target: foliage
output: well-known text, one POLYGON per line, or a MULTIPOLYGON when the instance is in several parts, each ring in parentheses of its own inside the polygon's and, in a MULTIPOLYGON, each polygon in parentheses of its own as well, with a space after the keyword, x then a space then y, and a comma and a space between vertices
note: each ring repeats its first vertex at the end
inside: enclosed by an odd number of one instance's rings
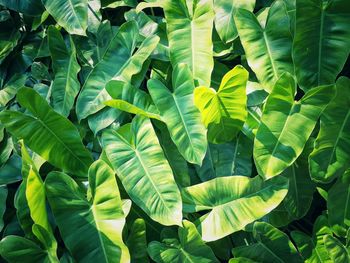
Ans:
POLYGON ((350 263, 350 0, 51 0, 0 0, 0 261, 14 263, 115 262, 197 263, 214 262, 302 262, 319 263, 323 262, 350 263))

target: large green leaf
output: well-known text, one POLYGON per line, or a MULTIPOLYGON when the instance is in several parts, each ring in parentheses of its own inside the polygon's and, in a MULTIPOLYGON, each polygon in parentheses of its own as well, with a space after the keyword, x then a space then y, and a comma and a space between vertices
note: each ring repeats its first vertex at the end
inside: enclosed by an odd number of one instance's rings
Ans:
POLYGON ((104 86, 111 80, 117 78, 126 82, 130 82, 132 76, 138 73, 142 70, 142 66, 144 62, 150 55, 156 46, 159 40, 159 37, 153 36, 146 38, 142 43, 138 50, 134 53, 136 47, 137 39, 139 34, 137 24, 133 21, 124 23, 113 37, 98 63, 94 67, 90 72, 86 79, 83 87, 77 101, 76 112, 79 119, 81 120, 105 107, 103 103, 111 98, 104 86))
POLYGON ((349 25, 350 7, 348 0, 335 0, 331 1, 315 0, 296 0, 296 24, 293 48, 293 56, 298 83, 305 91, 311 88, 322 85, 333 84, 337 76, 342 69, 348 57, 350 50, 350 29, 349 25))
POLYGON ((213 60, 213 55, 212 32, 214 15, 213 8, 213 2, 206 0, 199 0, 194 2, 190 0, 182 0, 176 1, 166 0, 163 6, 166 20, 167 22, 167 33, 169 42, 170 54, 170 58, 171 62, 174 67, 180 63, 186 63, 192 71, 194 79, 198 80, 199 85, 210 86, 210 78, 214 63, 213 60))
POLYGON ((276 1, 270 8, 268 13, 267 20, 265 25, 261 25, 253 13, 243 9, 238 9, 235 15, 235 21, 240 39, 246 54, 247 60, 249 65, 255 73, 259 81, 267 92, 271 92, 275 82, 279 79, 284 72, 288 72, 293 74, 294 70, 291 53, 292 47, 292 38, 289 23, 289 18, 283 1, 276 1))
POLYGON ((18 111, 12 111, 8 110, 0 113, 0 120, 5 127, 15 136, 24 140, 25 144, 29 146, 34 151, 49 162, 63 170, 79 176, 85 177, 89 166, 92 161, 92 157, 81 142, 81 138, 78 131, 74 125, 61 115, 55 112, 39 94, 32 89, 28 88, 21 88, 17 95, 17 101, 33 115, 24 114, 18 111))
POLYGON ((84 35, 86 34, 86 30, 88 23, 88 0, 42 0, 43 3, 46 9, 50 14, 56 20, 58 24, 64 28, 68 33, 73 34, 84 35))
POLYGON ((350 166, 350 153, 348 149, 350 148, 350 138, 349 134, 350 126, 350 78, 342 77, 338 79, 336 85, 337 93, 335 98, 331 101, 321 116, 321 120, 320 131, 315 142, 315 148, 309 157, 310 172, 313 179, 322 182, 328 182, 334 178, 343 174, 346 169, 350 166))
POLYGON ((190 263, 196 262, 207 263, 214 263, 219 262, 216 258, 213 252, 209 246, 204 243, 202 239, 195 226, 191 222, 184 220, 183 223, 183 227, 178 228, 178 235, 179 239, 171 238, 168 237, 164 238, 163 242, 153 241, 149 244, 148 249, 150 256, 155 262, 160 263, 169 263, 173 262, 190 263))
POLYGON ((105 131, 102 135, 102 144, 107 156, 121 181, 125 189, 133 201, 140 207, 154 220, 164 225, 180 225, 182 218, 182 208, 180 192, 174 180, 172 171, 164 155, 151 123, 148 119, 140 116, 136 116, 131 123, 124 126, 116 131, 111 129, 105 131))
MULTIPOLYGON (((44 249, 34 242, 28 239, 18 236, 9 235, 2 239, 0 243, 0 255, 4 258, 10 263, 17 263, 22 262, 35 263, 39 262, 48 263, 59 263, 59 260, 51 255, 47 249, 44 249)), ((38 226, 38 231, 42 231, 42 234, 45 235, 45 230, 39 227, 38 226)), ((42 237, 47 238, 46 235, 42 237)))
POLYGON ((105 105, 127 112, 144 116, 160 120, 160 116, 158 111, 152 101, 150 95, 140 89, 136 88, 130 84, 119 80, 111 80, 106 86, 106 90, 113 99, 108 101, 104 102, 105 105))
POLYGON ((22 172, 23 182, 25 190, 25 195, 28 207, 30 212, 30 216, 35 224, 39 225, 49 232, 52 232, 51 227, 48 221, 48 217, 46 207, 46 198, 45 187, 37 168, 35 164, 29 154, 23 142, 22 143, 21 147, 22 163, 22 172))
POLYGON ((171 92, 160 80, 154 79, 149 80, 147 84, 151 96, 161 115, 161 119, 167 126, 172 140, 175 144, 182 155, 188 162, 201 165, 207 148, 206 130, 200 119, 200 114, 193 102, 193 98, 194 82, 190 71, 185 64, 179 64, 174 67, 172 75, 172 85, 173 91, 171 92))
POLYGON ((327 205, 329 216, 329 223, 332 229, 337 235, 345 237, 347 229, 350 228, 350 170, 345 172, 329 190, 328 195, 327 205))
POLYGON ((246 9, 252 12, 254 8, 256 0, 241 0, 237 1, 233 0, 214 0, 215 22, 215 27, 222 41, 226 43, 235 40, 238 34, 234 20, 234 15, 238 8, 246 9))
POLYGON ((253 233, 255 238, 257 242, 246 246, 237 247, 233 248, 233 255, 236 257, 245 257, 258 262, 265 263, 270 263, 274 262, 278 263, 283 262, 303 262, 301 257, 287 235, 281 231, 269 224, 264 222, 255 222, 253 226, 253 233))
POLYGON ((266 178, 270 178, 279 174, 292 164, 301 153, 322 112, 332 98, 334 92, 334 85, 322 86, 314 88, 305 94, 300 101, 294 101, 296 86, 294 79, 289 73, 285 73, 276 83, 271 93, 266 102, 261 119, 261 122, 257 131, 254 143, 254 157, 256 166, 259 174, 266 178))
POLYGON ((116 180, 112 169, 100 159, 91 165, 89 169, 89 184, 88 199, 73 179, 63 173, 57 172, 50 172, 45 182, 47 196, 57 224, 64 242, 69 251, 78 262, 129 262, 129 252, 122 239, 122 232, 125 222, 125 215, 116 180))
POLYGON ((205 241, 213 241, 219 239, 232 233, 243 229, 246 225, 264 216, 277 207, 286 195, 288 190, 288 181, 282 177, 277 177, 264 182, 260 177, 250 178, 242 176, 229 176, 227 177, 219 177, 203 183, 188 187, 183 189, 182 194, 184 206, 183 211, 190 213, 206 210, 210 210, 196 221, 197 228, 205 241))
POLYGON ((55 77, 51 87, 51 96, 53 104, 53 108, 58 112, 65 116, 68 116, 70 111, 73 106, 75 98, 78 93, 80 88, 80 84, 78 80, 77 75, 80 70, 80 67, 77 61, 76 56, 76 51, 74 43, 71 37, 69 37, 70 42, 70 47, 68 48, 65 43, 63 38, 59 31, 54 27, 50 26, 47 32, 48 36, 48 42, 51 56, 52 60, 52 65, 55 75, 55 77))
POLYGON ((324 238, 324 243, 330 257, 334 263, 349 263, 350 261, 350 253, 344 245, 336 238, 331 235, 325 235, 324 238))
POLYGON ((41 14, 44 10, 44 8, 41 2, 42 1, 32 0, 21 1, 15 0, 0 0, 0 5, 1 5, 7 8, 17 11, 17 12, 32 16, 36 16, 41 15, 41 14))
MULTIPOLYGON (((0 25, 1 29, 0 34, 0 65, 3 61, 10 53, 15 47, 20 39, 21 35, 20 32, 15 24, 15 23, 11 17, 8 18, 8 19, 4 21, 0 21, 0 25)), ((0 0, 1 5, 3 1, 0 0)))
POLYGON ((229 142, 235 137, 242 128, 247 116, 246 101, 247 103, 246 89, 246 85, 248 78, 248 72, 241 66, 236 66, 236 67, 227 73, 226 73, 221 82, 219 89, 216 92, 213 88, 203 87, 205 86, 197 87, 194 91, 194 102, 198 109, 200 110, 203 122, 208 129, 208 139, 210 142, 217 143, 229 142))

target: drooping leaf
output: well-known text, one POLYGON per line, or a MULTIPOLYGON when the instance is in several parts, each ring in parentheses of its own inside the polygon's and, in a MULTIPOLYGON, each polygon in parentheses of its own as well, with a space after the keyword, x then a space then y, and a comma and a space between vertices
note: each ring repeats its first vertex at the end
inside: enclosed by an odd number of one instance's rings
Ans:
POLYGON ((174 68, 172 75, 173 79, 172 84, 173 91, 172 92, 160 81, 156 79, 152 79, 148 81, 147 86, 152 98, 160 113, 161 119, 167 126, 172 140, 175 144, 182 155, 188 162, 196 164, 201 164, 207 148, 206 130, 200 119, 200 114, 193 102, 193 98, 194 82, 190 71, 185 64, 177 64, 174 68))
POLYGON ((322 86, 314 88, 304 95, 300 101, 294 101, 296 86, 294 79, 289 73, 285 73, 276 83, 271 93, 266 102, 261 119, 261 122, 257 131, 254 143, 254 157, 256 166, 259 174, 266 178, 270 178, 279 174, 292 164, 301 153, 320 115, 331 99, 334 93, 334 85, 322 86))
POLYGON ((284 177, 279 177, 264 181, 259 177, 250 178, 242 176, 229 176, 216 178, 206 182, 188 187, 183 189, 182 194, 184 206, 184 212, 191 213, 206 210, 210 210, 196 221, 197 228, 205 241, 214 241, 242 229, 248 224, 264 216, 277 207, 286 195, 288 187, 288 182, 284 177))
POLYGON ((48 30, 48 41, 55 77, 53 83, 51 87, 51 96, 53 104, 53 108, 58 112, 65 116, 68 116, 70 111, 73 106, 75 98, 79 92, 80 86, 77 76, 78 72, 80 71, 80 67, 77 61, 76 56, 76 51, 74 43, 70 37, 70 47, 68 48, 65 43, 63 38, 59 31, 54 27, 50 26, 48 30))
POLYGON ((270 7, 267 18, 266 25, 262 26, 257 19, 254 14, 244 9, 238 9, 235 14, 235 21, 240 39, 246 55, 247 59, 249 65, 255 73, 260 83, 266 91, 271 92, 272 89, 276 81, 281 77, 284 72, 294 73, 294 68, 291 55, 292 45, 292 38, 289 25, 289 18, 283 1, 277 1, 270 7))
POLYGON ((255 222, 253 226, 253 233, 257 243, 250 244, 250 245, 233 248, 233 255, 236 257, 245 257, 250 259, 256 261, 264 263, 277 262, 303 262, 295 247, 286 234, 269 224, 264 222, 255 222))
POLYGON ((167 23, 167 33, 169 42, 170 54, 170 58, 171 62, 174 67, 181 63, 187 64, 192 72, 194 79, 198 80, 199 85, 210 86, 210 78, 213 67, 213 55, 212 32, 214 15, 213 8, 213 2, 206 0, 199 0, 195 2, 187 0, 180 0, 178 1, 165 1, 163 5, 165 16, 167 23))
POLYGON ((208 129, 208 141, 215 143, 222 143, 231 141, 238 133, 242 128, 247 116, 246 104, 247 98, 245 89, 248 78, 248 72, 241 66, 237 66, 227 73, 225 75, 222 80, 218 91, 204 86, 198 87, 194 90, 194 102, 201 113, 202 121, 208 129))
POLYGON ((350 28, 348 24, 348 19, 350 15, 350 7, 347 0, 324 1, 322 0, 296 0, 296 25, 293 46, 293 58, 295 65, 296 75, 300 86, 305 91, 317 86, 333 84, 337 76, 343 68, 350 51, 350 28))
POLYGON ((241 0, 237 1, 229 0, 214 0, 215 22, 215 27, 221 39, 225 43, 230 42, 237 38, 238 34, 234 20, 234 15, 238 8, 245 9, 252 12, 254 8, 255 4, 255 0, 241 0))
POLYGON ((149 244, 148 248, 148 252, 153 260, 158 263, 182 262, 184 263, 201 262, 206 263, 212 262, 214 263, 219 262, 216 258, 213 252, 209 246, 204 243, 202 239, 195 226, 191 222, 184 220, 183 222, 183 226, 178 229, 178 239, 172 238, 165 238, 162 243, 157 241, 153 241, 149 244))
POLYGON ((182 208, 180 192, 174 180, 172 171, 164 155, 151 123, 148 119, 140 116, 136 116, 131 123, 124 126, 118 130, 106 130, 102 135, 102 143, 108 158, 121 181, 125 189, 133 201, 140 207, 154 220, 164 225, 180 225, 182 217, 182 208))
POLYGON ((324 111, 321 116, 321 122, 320 131, 315 142, 315 148, 309 158, 310 173, 314 180, 322 182, 327 182, 343 174, 350 165, 350 153, 348 150, 350 146, 350 137, 348 132, 350 128, 350 79, 341 76, 336 83, 337 94, 324 111))
POLYGON ((25 144, 34 151, 49 162, 63 170, 82 177, 86 177, 87 170, 92 160, 90 153, 85 148, 81 141, 80 136, 75 126, 69 121, 61 115, 55 112, 39 94, 32 89, 28 88, 23 88, 18 91, 17 98, 18 102, 29 111, 33 115, 29 115, 20 112, 7 110, 0 113, 0 120, 5 127, 9 131, 15 136, 24 140, 25 144))
POLYGON ((156 46, 159 40, 158 36, 152 36, 144 40, 138 50, 134 54, 138 33, 138 28, 135 22, 133 21, 124 23, 113 37, 103 54, 100 60, 90 72, 85 81, 82 91, 78 97, 76 109, 77 116, 81 120, 105 107, 103 103, 111 98, 105 88, 105 86, 112 78, 130 82, 132 76, 140 72, 142 68, 142 65, 149 56, 156 46))
POLYGON ((122 236, 122 232, 125 222, 125 215, 123 211, 123 204, 119 192, 113 170, 107 164, 100 160, 98 160, 91 165, 89 169, 89 199, 87 200, 85 195, 73 179, 63 173, 57 172, 51 172, 47 177, 45 183, 48 199, 64 242, 67 248, 76 260, 80 262, 107 262, 116 261, 125 262, 129 261, 129 254, 128 249, 123 242, 122 236))
POLYGON ((71 34, 86 35, 86 30, 88 23, 88 0, 41 0, 47 10, 57 22, 61 26, 68 32, 71 34))
POLYGON ((346 232, 350 227, 350 171, 347 171, 341 176, 333 186, 329 189, 328 194, 327 205, 329 216, 329 223, 332 229, 337 235, 345 237, 346 236, 346 232))

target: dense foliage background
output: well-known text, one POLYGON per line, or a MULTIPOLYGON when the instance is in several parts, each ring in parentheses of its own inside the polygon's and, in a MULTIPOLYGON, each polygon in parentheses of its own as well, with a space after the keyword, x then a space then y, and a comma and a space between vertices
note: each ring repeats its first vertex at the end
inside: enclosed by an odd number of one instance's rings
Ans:
POLYGON ((178 262, 350 262, 350 79, 350 0, 166 0, 139 2, 135 0, 0 0, 0 228, 1 232, 0 253, 3 261, 19 263, 58 262, 163 262, 167 263, 178 262))

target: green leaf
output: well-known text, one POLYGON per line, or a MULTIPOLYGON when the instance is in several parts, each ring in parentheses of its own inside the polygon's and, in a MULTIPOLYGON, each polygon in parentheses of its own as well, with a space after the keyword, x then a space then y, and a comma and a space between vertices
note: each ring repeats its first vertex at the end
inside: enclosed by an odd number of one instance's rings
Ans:
POLYGON ((312 238, 305 234, 299 231, 291 231, 291 235, 304 259, 306 263, 320 262, 323 263, 332 263, 327 252, 324 241, 324 236, 332 234, 331 230, 329 229, 327 219, 325 216, 321 215, 317 219, 313 227, 313 236, 312 238))
POLYGON ((44 8, 41 2, 42 1, 32 0, 21 1, 15 0, 0 0, 0 5, 1 5, 12 10, 31 16, 36 16, 41 15, 41 14, 44 10, 44 8))
POLYGON ((284 72, 294 73, 294 68, 291 55, 292 45, 292 37, 289 26, 289 18, 283 1, 276 1, 269 10, 267 18, 266 25, 261 25, 253 13, 243 9, 238 9, 235 15, 235 21, 240 39, 249 65, 255 73, 260 83, 266 91, 271 92, 272 88, 277 80, 281 77, 284 72))
POLYGON ((244 135, 240 133, 233 142, 222 144, 209 144, 205 158, 204 158, 202 166, 195 166, 198 175, 203 182, 218 177, 234 175, 239 175, 250 176, 252 172, 252 149, 253 145, 251 140, 244 135))
POLYGON ((350 50, 350 29, 348 19, 350 15, 350 6, 347 0, 326 1, 320 0, 296 0, 296 24, 293 48, 293 58, 295 65, 296 75, 300 86, 305 91, 317 86, 329 84, 333 84, 337 76, 341 71, 348 57, 350 50))
POLYGON ((130 124, 125 125, 116 131, 114 130, 106 130, 102 135, 102 144, 108 158, 121 181, 125 189, 133 201, 140 207, 154 220, 164 225, 180 225, 182 218, 182 208, 180 192, 174 180, 172 171, 164 155, 151 123, 148 119, 137 115, 130 124))
POLYGON ((210 210, 196 221, 197 228, 205 241, 213 241, 219 239, 237 231, 241 230, 248 224, 264 216, 277 207, 286 195, 288 190, 288 181, 282 177, 278 177, 264 182, 260 177, 249 178, 242 176, 230 176, 216 178, 206 182, 188 187, 182 190, 182 194, 184 206, 183 209, 185 213, 191 213, 206 210, 210 210))
POLYGON ((99 61, 90 72, 85 81, 82 91, 77 99, 76 112, 79 120, 83 119, 105 107, 103 103, 111 98, 105 88, 105 86, 111 79, 118 79, 126 82, 130 82, 132 76, 138 73, 142 70, 142 66, 144 62, 150 55, 153 51, 158 43, 160 37, 154 36, 146 38, 136 52, 135 51, 138 34, 138 29, 137 24, 133 21, 124 23, 113 37, 99 61))
POLYGON ((182 262, 184 263, 201 262, 205 263, 214 262, 219 262, 216 258, 211 248, 202 241, 201 237, 196 228, 191 222, 184 220, 183 223, 183 227, 178 228, 178 235, 179 239, 169 238, 165 238, 162 243, 157 241, 153 241, 149 244, 148 248, 148 252, 153 260, 158 263, 182 262))
POLYGON ((315 148, 309 158, 310 173, 313 179, 317 181, 326 183, 343 174, 350 165, 350 153, 348 150, 350 147, 350 139, 348 132, 350 129, 350 78, 342 77, 338 79, 336 85, 337 93, 334 99, 329 104, 322 114, 321 119, 320 131, 315 142, 315 148))
POLYGON ((215 22, 215 27, 222 41, 226 43, 230 42, 236 39, 238 34, 234 20, 234 15, 238 8, 245 9, 252 12, 255 6, 255 0, 241 0, 237 1, 229 0, 214 0, 215 22))
POLYGON ((343 174, 329 190, 328 195, 327 205, 329 217, 329 223, 333 231, 339 236, 346 237, 346 232, 350 227, 350 170, 343 174))
POLYGON ((0 91, 0 106, 1 106, 5 107, 9 101, 13 99, 15 96, 18 90, 24 86, 27 78, 27 75, 25 74, 15 74, 5 85, 0 91))
POLYGON ((70 42, 70 47, 68 48, 65 43, 63 38, 59 31, 54 27, 50 26, 47 32, 48 36, 48 42, 51 56, 52 60, 52 65, 55 76, 54 80, 51 87, 51 95, 53 102, 53 108, 59 113, 65 116, 68 116, 70 111, 74 104, 75 97, 76 97, 80 89, 80 84, 78 80, 77 75, 80 70, 80 67, 77 61, 76 56, 76 51, 74 43, 71 37, 69 37, 70 42))
POLYGON ((47 232, 52 232, 51 226, 49 225, 47 212, 46 207, 46 198, 45 187, 37 168, 30 156, 23 142, 22 143, 21 147, 22 159, 22 170, 23 182, 25 190, 25 196, 30 213, 30 215, 34 223, 45 229, 47 232))
POLYGON ((253 233, 255 238, 257 242, 250 245, 246 246, 237 247, 233 248, 233 255, 236 257, 245 257, 250 259, 256 261, 264 263, 277 262, 303 262, 295 247, 286 234, 269 224, 264 222, 255 222, 253 226, 253 233))
POLYGON ((247 103, 246 89, 246 85, 248 78, 248 72, 241 66, 239 65, 227 73, 225 75, 222 80, 218 91, 216 91, 212 88, 204 87, 205 86, 197 87, 194 91, 194 102, 201 113, 202 121, 208 129, 208 140, 213 143, 222 143, 231 141, 238 133, 242 128, 247 116, 246 101, 247 103))
POLYGON ((32 89, 28 88, 23 88, 18 91, 17 98, 18 102, 29 111, 33 115, 28 115, 20 112, 7 110, 0 113, 0 120, 7 130, 17 137, 23 139, 26 145, 50 163, 66 171, 81 177, 86 177, 86 173, 91 162, 92 158, 89 152, 85 148, 81 141, 79 133, 75 126, 69 121, 61 115, 55 112, 39 94, 32 89))
POLYGON ((154 104, 149 94, 125 82, 118 80, 111 80, 106 86, 106 90, 113 99, 103 103, 106 105, 129 113, 141 115, 146 117, 160 120, 159 113, 154 104))
POLYGON ((86 35, 86 30, 88 22, 88 0, 42 0, 43 3, 46 9, 50 14, 57 22, 61 26, 69 33, 72 34, 82 35, 86 35))
POLYGON ((322 86, 314 88, 305 94, 300 101, 295 102, 294 97, 296 89, 296 85, 294 79, 289 73, 285 73, 276 83, 271 93, 266 102, 261 119, 261 122, 257 131, 254 143, 254 157, 256 166, 259 174, 266 178, 270 178, 279 174, 292 164, 301 153, 316 124, 319 117, 324 109, 332 98, 334 91, 334 85, 322 86))
POLYGON ((63 173, 57 172, 50 172, 45 182, 47 196, 61 234, 66 246, 77 262, 111 262, 112 260, 118 262, 125 262, 129 261, 129 252, 122 239, 122 232, 125 222, 125 215, 123 211, 122 203, 113 170, 103 161, 99 160, 91 165, 89 169, 89 189, 88 200, 75 181, 63 173))
POLYGON ((137 263, 138 262, 142 262, 146 263, 150 261, 149 260, 147 254, 147 248, 146 229, 146 225, 144 219, 140 218, 137 218, 133 223, 130 229, 130 231, 126 244, 127 245, 130 252, 131 260, 131 262, 137 263))
POLYGON ((156 79, 150 79, 147 84, 151 96, 161 115, 161 119, 167 126, 172 140, 175 144, 182 155, 188 162, 201 165, 207 148, 206 130, 200 119, 200 114, 193 103, 193 98, 194 82, 190 71, 185 64, 178 64, 174 69, 172 75, 173 80, 172 82, 173 90, 172 92, 160 81, 156 79))
POLYGON ((184 63, 188 65, 193 74, 193 78, 197 80, 200 85, 209 86, 211 73, 214 65, 213 58, 213 53, 212 34, 214 14, 212 1, 202 0, 194 1, 181 0, 177 1, 165 1, 163 6, 166 20, 167 22, 167 33, 169 42, 170 54, 170 59, 173 66, 174 67, 180 63, 184 63))
MULTIPOLYGON (((0 23, 1 28, 0 35, 0 65, 3 61, 10 53, 16 46, 21 36, 20 32, 12 19, 12 18, 7 19, 7 20, 0 23)), ((4 0, 0 0, 0 4, 3 4, 4 0)))
POLYGON ((52 258, 50 254, 44 249, 43 249, 38 245, 32 241, 28 239, 22 237, 10 235, 2 239, 0 243, 0 255, 4 258, 10 263, 26 262, 31 263, 43 262, 44 263, 59 263, 58 259, 52 258))
POLYGON ((325 235, 324 238, 324 243, 330 257, 334 263, 349 263, 350 261, 350 253, 338 239, 330 235, 325 235))

